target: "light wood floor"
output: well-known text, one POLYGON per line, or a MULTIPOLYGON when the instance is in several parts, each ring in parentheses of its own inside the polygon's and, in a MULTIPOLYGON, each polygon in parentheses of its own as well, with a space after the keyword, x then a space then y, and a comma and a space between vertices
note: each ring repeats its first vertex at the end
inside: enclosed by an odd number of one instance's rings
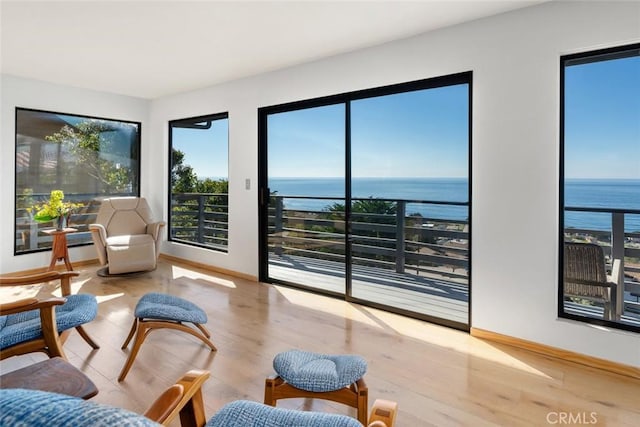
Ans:
MULTIPOLYGON (((94 352, 74 331, 64 347, 70 362, 85 372, 101 390, 93 400, 141 412, 168 386, 190 368, 209 369, 212 375, 204 388, 206 409, 209 416, 226 403, 238 399, 263 400, 264 378, 273 374, 271 362, 276 353, 293 348, 329 353, 356 353, 365 357, 369 364, 366 377, 371 399, 384 398, 399 402, 398 426, 534 426, 559 424, 560 417, 608 426, 637 426, 640 419, 640 381, 480 340, 464 333, 384 312, 286 288, 256 283, 161 260, 158 270, 131 278, 99 278, 95 273, 98 266, 80 267, 81 276, 74 281, 74 290, 95 294, 99 301, 99 317, 85 328, 102 347, 94 352), (125 381, 118 384, 117 377, 127 355, 120 347, 130 328, 133 310, 139 297, 150 291, 165 292, 191 300, 204 308, 209 317, 208 327, 218 351, 212 352, 200 342, 187 334, 169 330, 155 331, 149 336, 125 381)), ((296 400, 281 401, 280 406, 353 414, 353 411, 331 402, 296 400)), ((0 371, 7 372, 43 359, 43 354, 13 357, 0 363, 0 371)), ((37 293, 37 288, 18 293, 4 288, 1 300, 37 293)))

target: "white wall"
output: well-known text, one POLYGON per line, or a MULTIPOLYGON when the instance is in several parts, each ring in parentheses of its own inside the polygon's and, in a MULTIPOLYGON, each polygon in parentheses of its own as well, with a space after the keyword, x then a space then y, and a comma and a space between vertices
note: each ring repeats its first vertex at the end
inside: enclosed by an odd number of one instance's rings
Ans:
MULTIPOLYGON (((582 323, 557 319, 557 267, 559 130, 559 57, 564 54, 640 41, 640 3, 554 2, 425 34, 421 36, 176 96, 153 101, 151 117, 152 140, 167 145, 167 120, 227 111, 230 119, 230 245, 228 255, 167 243, 163 250, 174 255, 253 275, 258 275, 257 141, 257 108, 287 102, 470 70, 473 70, 473 183, 472 326, 630 365, 640 366, 640 335, 594 327, 582 323), (254 187, 248 191, 243 188, 246 177, 251 179, 254 187)), ((149 192, 166 198, 165 172, 157 169, 149 192)), ((153 164, 166 164, 167 150, 162 149, 144 160, 153 164)))
MULTIPOLYGON (((0 274, 13 271, 21 271, 49 265, 51 255, 50 251, 14 256, 14 247, 15 153, 15 107, 20 107, 52 111, 142 122, 141 157, 145 157, 156 148, 150 146, 148 127, 149 101, 140 99, 50 84, 44 82, 2 75, 0 82, 1 87, 0 132, 0 188, 2 192, 0 211, 0 274)), ((97 257, 93 246, 70 248, 70 257, 72 261, 93 259, 97 257)), ((143 194, 148 187, 149 162, 141 165, 141 190, 143 194)), ((159 202, 151 207, 160 213, 162 206, 159 202)))
MULTIPOLYGON (((472 326, 634 366, 640 366, 640 335, 595 327, 582 323, 557 319, 558 147, 559 55, 640 41, 640 2, 553 2, 429 33, 416 37, 332 58, 151 102, 149 119, 146 123, 147 102, 4 77, 2 81, 1 179, 7 207, 13 199, 13 111, 14 105, 143 121, 142 194, 149 198, 155 211, 167 213, 167 124, 168 120, 228 111, 230 130, 230 238, 228 255, 165 242, 163 252, 255 276, 258 272, 257 137, 257 108, 264 106, 470 70, 474 71, 473 96, 473 183, 472 326), (246 177, 252 180, 252 190, 243 189, 246 177)), ((22 270, 47 264, 49 253, 12 257, 13 209, 0 208, 0 271, 22 270)), ((94 257, 89 248, 71 251, 74 260, 94 257)))

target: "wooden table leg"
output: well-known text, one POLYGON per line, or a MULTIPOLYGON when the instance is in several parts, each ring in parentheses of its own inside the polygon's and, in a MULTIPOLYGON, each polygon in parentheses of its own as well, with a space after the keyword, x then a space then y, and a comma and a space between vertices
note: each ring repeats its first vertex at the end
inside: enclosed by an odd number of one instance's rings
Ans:
POLYGON ((59 261, 63 261, 67 270, 69 271, 73 271, 72 265, 69 258, 67 238, 66 239, 66 234, 70 232, 69 230, 75 231, 75 229, 66 229, 64 230, 56 230, 50 231, 46 234, 51 234, 53 239, 52 248, 52 256, 48 271, 54 270, 57 262, 59 261))

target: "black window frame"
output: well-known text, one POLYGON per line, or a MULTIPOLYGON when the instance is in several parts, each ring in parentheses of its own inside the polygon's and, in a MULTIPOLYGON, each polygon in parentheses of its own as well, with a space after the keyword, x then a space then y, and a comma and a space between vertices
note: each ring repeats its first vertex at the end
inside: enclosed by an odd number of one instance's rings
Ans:
MULTIPOLYGON (((471 327, 472 308, 472 237, 473 197, 472 193, 473 125, 473 70, 365 89, 262 107, 258 108, 258 180, 259 184, 258 193, 259 225, 258 247, 259 267, 259 281, 268 281, 268 252, 266 245, 268 238, 265 232, 268 222, 268 200, 270 192, 268 187, 267 142, 268 115, 345 103, 345 139, 350 142, 350 112, 351 102, 364 99, 463 84, 468 85, 468 198, 467 204, 469 210, 468 229, 469 240, 468 247, 469 254, 468 267, 469 272, 468 281, 469 292, 468 309, 468 319, 466 324, 385 305, 376 302, 361 300, 351 296, 350 284, 352 275, 350 261, 347 265, 345 272, 347 287, 345 291, 346 301, 353 302, 464 331, 469 331, 471 327)), ((280 281, 272 281, 280 285, 288 286, 327 296, 343 298, 332 293, 280 281)), ((351 161, 349 151, 346 152, 345 167, 345 179, 350 180, 351 161)), ((348 217, 351 212, 350 204, 346 202, 344 215, 348 217)), ((351 190, 348 185, 345 191, 345 198, 351 199, 351 190)), ((351 243, 348 238, 345 242, 345 247, 349 250, 351 243)))
MULTIPOLYGON (((17 161, 18 145, 18 112, 21 111, 56 115, 69 116, 85 119, 102 120, 131 124, 137 126, 137 134, 135 151, 137 155, 135 173, 137 178, 134 183, 136 190, 126 194, 140 198, 141 179, 142 145, 142 122, 138 121, 124 119, 96 116, 76 113, 72 113, 32 108, 15 106, 14 113, 14 190, 13 205, 14 209, 13 232, 13 256, 25 255, 42 252, 51 251, 52 247, 48 247, 18 251, 17 243, 15 237, 18 231, 17 222, 18 218, 17 211, 18 181, 18 165, 17 161)), ((92 241, 76 243, 69 239, 67 247, 79 247, 93 245, 92 241)), ((120 196, 124 194, 118 193, 113 196, 120 196)), ((96 197, 102 197, 97 194, 96 197)))
POLYGON ((565 182, 565 70, 567 66, 580 65, 629 57, 640 56, 640 43, 630 44, 582 52, 560 56, 559 64, 560 68, 559 129, 559 204, 558 253, 557 312, 559 318, 568 319, 594 325, 610 327, 616 329, 640 333, 640 327, 624 323, 569 313, 565 311, 564 296, 564 255, 565 233, 565 182))
MULTIPOLYGON (((227 235, 227 243, 223 248, 180 239, 176 239, 172 237, 172 215, 172 204, 173 196, 172 175, 173 163, 172 159, 173 145, 173 129, 178 124, 185 124, 181 127, 189 127, 198 128, 197 123, 206 121, 211 122, 218 120, 225 120, 229 121, 229 112, 216 113, 171 120, 168 123, 168 182, 167 186, 168 190, 167 217, 168 224, 167 231, 167 239, 169 242, 206 249, 221 253, 228 253, 229 244, 227 235)), ((229 210, 228 199, 228 192, 227 195, 227 219, 229 210)), ((229 150, 229 139, 227 134, 227 146, 229 150)), ((227 232, 228 234, 228 218, 227 220, 227 232)), ((229 182, 229 176, 227 176, 227 182, 229 182)), ((227 166, 229 161, 227 157, 227 166)))

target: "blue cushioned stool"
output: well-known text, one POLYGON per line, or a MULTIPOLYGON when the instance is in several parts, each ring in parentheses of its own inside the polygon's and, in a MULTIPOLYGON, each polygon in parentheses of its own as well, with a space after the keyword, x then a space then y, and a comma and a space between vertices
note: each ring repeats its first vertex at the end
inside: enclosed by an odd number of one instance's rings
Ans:
POLYGON ((290 350, 276 355, 273 362, 274 369, 278 375, 274 378, 266 378, 264 404, 275 406, 278 399, 289 398, 319 398, 329 400, 348 405, 357 409, 357 418, 363 425, 367 425, 368 397, 368 389, 363 378, 367 368, 367 363, 362 357, 355 355, 329 355, 297 350, 290 350))
POLYGON ((136 305, 133 324, 129 334, 124 343, 122 349, 126 348, 134 335, 136 336, 131 352, 117 380, 123 381, 131 367, 143 342, 149 333, 155 329, 165 328, 174 329, 186 332, 196 337, 205 343, 213 351, 218 350, 210 340, 210 333, 203 325, 208 320, 205 312, 193 303, 175 296, 159 293, 148 293, 143 296, 136 305), (197 329, 188 326, 183 323, 192 323, 197 329))
POLYGON ((313 427, 363 427, 360 423, 354 419, 343 415, 326 413, 309 412, 271 407, 255 402, 241 400, 228 403, 216 413, 205 426, 208 427, 292 427, 296 426, 313 427))

